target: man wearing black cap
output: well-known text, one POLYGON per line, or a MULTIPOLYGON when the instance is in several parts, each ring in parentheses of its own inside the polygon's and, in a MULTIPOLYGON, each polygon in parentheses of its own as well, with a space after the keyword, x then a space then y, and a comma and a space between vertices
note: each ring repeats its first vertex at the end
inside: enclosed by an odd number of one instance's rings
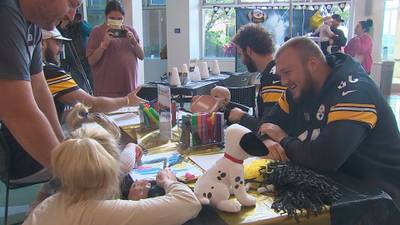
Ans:
POLYGON ((342 30, 338 28, 342 22, 344 22, 339 14, 336 14, 332 15, 332 23, 331 28, 332 32, 336 34, 337 35, 333 37, 334 42, 331 50, 331 53, 333 53, 337 52, 341 50, 341 48, 345 46, 347 42, 347 39, 344 34, 342 30))

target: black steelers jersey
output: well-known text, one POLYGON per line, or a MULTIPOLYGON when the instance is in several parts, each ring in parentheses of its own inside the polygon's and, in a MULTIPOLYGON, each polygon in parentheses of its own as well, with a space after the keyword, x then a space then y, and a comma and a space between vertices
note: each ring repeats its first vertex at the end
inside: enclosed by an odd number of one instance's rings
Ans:
POLYGON ((339 53, 327 56, 327 61, 333 70, 325 82, 318 96, 294 102, 288 89, 282 97, 264 122, 274 123, 284 129, 288 136, 281 141, 282 146, 291 160, 302 165, 321 171, 334 171, 338 170, 350 176, 379 183, 393 197, 399 199, 400 181, 400 136, 394 114, 386 101, 372 80, 366 73, 359 63, 355 61, 349 56, 339 53))
POLYGON ((258 92, 257 98, 258 118, 251 116, 247 114, 242 117, 239 124, 248 128, 254 131, 258 128, 259 123, 264 114, 268 114, 269 112, 278 101, 283 93, 284 93, 287 87, 282 86, 281 81, 279 77, 276 73, 275 61, 271 61, 267 66, 265 70, 261 73, 260 84, 260 88, 258 92))

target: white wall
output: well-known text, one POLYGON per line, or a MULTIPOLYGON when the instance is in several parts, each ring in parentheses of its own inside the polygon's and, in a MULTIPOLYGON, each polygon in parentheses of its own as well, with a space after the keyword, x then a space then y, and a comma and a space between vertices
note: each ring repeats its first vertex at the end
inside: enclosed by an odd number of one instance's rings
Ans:
POLYGON ((189 0, 168 0, 166 8, 167 22, 167 31, 168 65, 168 69, 176 66, 179 68, 184 63, 189 64, 190 56, 189 16, 189 0), (180 29, 180 33, 175 33, 175 29, 180 29))
MULTIPOLYGON (((143 47, 143 19, 142 12, 143 14, 142 5, 142 1, 140 0, 124 0, 125 10, 126 10, 125 17, 125 23, 128 25, 133 26, 136 31, 137 31, 140 41, 141 39, 141 44, 143 47)), ((138 63, 138 83, 143 85, 144 81, 144 65, 143 61, 139 60, 138 63)))
MULTIPOLYGON (((384 16, 384 10, 385 0, 353 0, 353 7, 354 11, 353 24, 354 24, 353 29, 358 22, 370 18, 372 19, 374 24, 373 27, 373 51, 372 55, 373 59, 372 73, 372 77, 379 87, 381 75, 381 60, 382 40, 384 16)), ((352 35, 355 32, 351 32, 352 35)), ((351 35, 349 39, 352 37, 351 35)))
MULTIPOLYGON (((233 59, 220 59, 219 61, 218 59, 220 70, 223 71, 230 72, 234 72, 235 70, 235 60, 233 59)), ((214 61, 211 59, 210 59, 199 60, 201 61, 206 61, 210 67, 212 61, 214 61)))
POLYGON ((161 75, 167 72, 167 60, 163 59, 145 59, 144 62, 145 73, 144 78, 144 82, 146 83, 152 81, 159 81, 161 75))

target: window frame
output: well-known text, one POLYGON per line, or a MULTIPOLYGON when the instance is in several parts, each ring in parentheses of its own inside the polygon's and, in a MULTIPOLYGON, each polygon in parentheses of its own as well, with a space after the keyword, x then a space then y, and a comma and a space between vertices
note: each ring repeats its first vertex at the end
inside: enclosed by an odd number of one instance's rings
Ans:
MULTIPOLYGON (((265 0, 269 2, 242 2, 242 0, 233 0, 233 3, 220 3, 216 4, 210 3, 206 3, 206 0, 201 0, 200 10, 199 14, 200 18, 200 30, 201 28, 200 35, 200 58, 203 60, 210 60, 215 59, 222 60, 226 60, 228 61, 233 59, 236 57, 206 57, 204 48, 205 46, 205 41, 204 18, 205 20, 204 13, 204 9, 211 9, 215 6, 224 7, 229 7, 233 8, 240 7, 271 6, 275 6, 279 7, 284 6, 289 6, 290 2, 287 0, 287 2, 276 2, 276 0, 265 0)), ((296 7, 298 5, 303 5, 310 6, 317 5, 336 4, 341 3, 352 4, 353 0, 297 0, 293 0, 293 7, 296 7)))
MULTIPOLYGON (((153 9, 159 9, 166 8, 166 4, 151 4, 151 0, 143 0, 143 8, 144 10, 153 9)), ((168 0, 164 0, 166 1, 168 0)))

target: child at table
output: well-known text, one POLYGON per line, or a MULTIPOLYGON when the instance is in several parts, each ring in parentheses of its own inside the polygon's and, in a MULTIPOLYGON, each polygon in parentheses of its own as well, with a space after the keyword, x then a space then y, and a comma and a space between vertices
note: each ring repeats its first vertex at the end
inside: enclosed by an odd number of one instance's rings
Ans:
MULTIPOLYGON (((103 137, 108 137, 104 138, 98 139, 105 149, 111 151, 110 153, 116 158, 120 160, 121 167, 121 171, 125 174, 129 173, 134 167, 141 159, 142 155, 142 149, 137 145, 133 143, 128 143, 120 153, 119 142, 121 136, 120 129, 113 121, 108 118, 105 114, 96 112, 89 112, 89 108, 85 106, 81 103, 77 103, 72 109, 70 113, 67 115, 66 120, 67 125, 72 131, 72 133, 79 128, 83 126, 89 126, 88 123, 96 123, 100 125, 108 134, 100 134, 103 137)), ((91 133, 91 135, 98 135, 98 133, 91 133)), ((84 130, 79 130, 77 132, 81 132, 84 130)))
POLYGON ((189 187, 177 181, 175 176, 168 170, 163 170, 158 173, 156 181, 159 186, 164 188, 166 195, 154 198, 138 200, 135 196, 145 196, 147 191, 145 184, 136 182, 131 188, 129 194, 129 200, 121 200, 115 199, 119 194, 120 168, 118 159, 118 149, 106 149, 111 146, 103 145, 104 141, 115 142, 108 132, 91 127, 80 128, 73 132, 71 138, 63 142, 53 150, 51 162, 53 174, 61 181, 61 188, 60 192, 48 198, 35 208, 23 225, 51 225, 55 224, 62 225, 72 224, 77 225, 103 225, 116 224, 120 225, 137 224, 181 224, 192 218, 196 217, 201 209, 201 205, 189 187))

